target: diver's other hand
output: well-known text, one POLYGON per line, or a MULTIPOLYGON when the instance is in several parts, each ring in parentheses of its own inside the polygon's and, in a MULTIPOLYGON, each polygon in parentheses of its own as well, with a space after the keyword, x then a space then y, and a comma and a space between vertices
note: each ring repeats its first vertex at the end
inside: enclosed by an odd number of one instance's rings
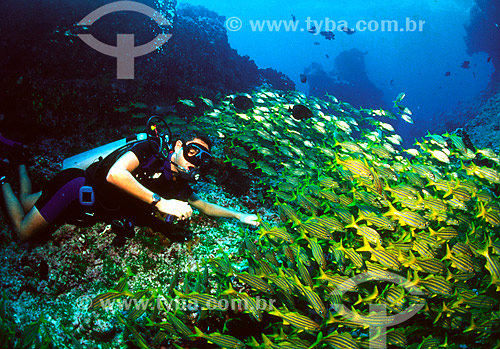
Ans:
POLYGON ((251 225, 257 226, 261 223, 258 222, 258 216, 253 214, 241 214, 239 218, 240 222, 251 225))
POLYGON ((156 206, 159 211, 165 214, 169 214, 177 217, 178 219, 183 220, 190 218, 193 212, 191 206, 186 202, 178 200, 173 199, 169 200, 161 199, 156 206))

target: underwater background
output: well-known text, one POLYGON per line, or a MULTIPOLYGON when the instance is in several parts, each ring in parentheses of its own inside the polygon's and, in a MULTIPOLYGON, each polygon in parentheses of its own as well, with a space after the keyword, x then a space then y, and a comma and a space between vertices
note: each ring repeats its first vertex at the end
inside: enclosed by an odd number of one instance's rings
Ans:
POLYGON ((213 167, 196 189, 201 198, 232 208, 259 214, 262 225, 256 230, 229 220, 194 215, 188 227, 176 224, 191 237, 184 243, 173 242, 160 233, 141 227, 119 244, 114 243, 119 230, 101 222, 88 229, 64 224, 45 245, 29 246, 16 242, 4 211, 1 216, 0 348, 212 348, 308 348, 313 347, 498 348, 500 255, 499 152, 500 136, 500 5, 494 0, 285 2, 141 1, 172 22, 164 27, 140 13, 125 11, 107 14, 90 25, 77 25, 86 15, 112 1, 1 1, 0 134, 28 145, 32 153, 28 167, 36 190, 60 170, 63 159, 143 130, 149 116, 156 114, 164 116, 175 134, 190 129, 203 129, 215 141, 213 167), (133 79, 118 79, 117 59, 94 50, 78 37, 88 33, 107 45, 116 46, 118 33, 133 34, 136 47, 162 34, 172 35, 167 42, 153 52, 134 58, 133 79), (401 313, 412 314, 398 324, 401 313))

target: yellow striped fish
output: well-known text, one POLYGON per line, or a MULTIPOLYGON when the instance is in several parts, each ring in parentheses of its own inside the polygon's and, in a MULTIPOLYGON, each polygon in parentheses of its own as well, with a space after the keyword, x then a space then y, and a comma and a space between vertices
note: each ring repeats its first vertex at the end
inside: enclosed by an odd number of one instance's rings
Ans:
POLYGON ((301 292, 307 299, 309 303, 315 312, 320 316, 324 318, 325 318, 327 314, 327 310, 323 302, 319 296, 314 292, 310 286, 304 286, 301 284, 299 279, 295 277, 295 279, 294 280, 298 288, 301 292))
POLYGON ((359 177, 363 177, 373 179, 373 175, 370 170, 366 165, 366 164, 359 160, 350 158, 350 159, 343 160, 341 159, 336 155, 336 160, 337 164, 338 164, 349 170, 352 174, 359 177))
POLYGON ((346 249, 342 246, 342 242, 339 248, 339 249, 347 255, 347 256, 356 267, 362 269, 366 269, 365 260, 361 257, 362 256, 353 250, 355 249, 351 248, 346 249))
POLYGON ((380 244, 381 244, 382 240, 380 235, 376 230, 365 225, 358 226, 354 220, 353 216, 352 219, 351 224, 347 225, 346 224, 346 228, 352 228, 356 229, 357 233, 357 235, 359 235, 365 238, 371 243, 375 245, 380 244))
POLYGON ((443 258, 442 260, 447 260, 445 259, 451 260, 451 266, 460 270, 461 271, 468 273, 473 273, 474 271, 474 266, 472 262, 472 260, 470 256, 466 254, 453 255, 450 249, 448 244, 447 243, 446 250, 446 254, 443 258))
POLYGON ((255 275, 251 274, 244 272, 246 273, 237 273, 235 274, 238 279, 242 282, 248 285, 252 288, 263 292, 272 293, 272 289, 268 283, 261 278, 255 275))
POLYGON ((258 231, 260 232, 259 241, 263 237, 267 235, 269 235, 274 238, 278 238, 284 241, 289 243, 293 243, 294 242, 294 238, 288 233, 286 228, 284 227, 271 227, 273 228, 267 230, 261 229, 258 231))
POLYGON ((104 309, 104 308, 110 304, 109 302, 110 300, 123 297, 124 296, 131 297, 135 296, 132 293, 127 290, 122 290, 124 291, 118 292, 110 291, 99 295, 95 297, 92 301, 91 305, 89 306, 89 310, 94 310, 99 308, 100 307, 104 309))
POLYGON ((320 223, 319 219, 317 219, 318 220, 317 222, 313 221, 312 220, 304 223, 301 223, 300 227, 308 234, 313 237, 326 240, 333 240, 333 236, 325 226, 320 223))
POLYGON ((356 251, 363 251, 370 252, 373 260, 377 261, 383 265, 394 270, 398 270, 402 267, 396 255, 384 249, 379 245, 375 249, 371 247, 366 237, 363 237, 363 247, 357 249, 356 251))
POLYGON ((387 218, 383 216, 376 215, 375 213, 366 214, 366 216, 360 209, 356 222, 363 220, 364 220, 369 224, 375 225, 376 227, 380 229, 391 230, 395 230, 396 226, 396 224, 387 218))
POLYGON ((491 280, 490 284, 494 284, 497 285, 497 291, 500 287, 500 263, 498 259, 498 258, 489 255, 488 249, 487 246, 484 250, 478 251, 477 250, 478 253, 486 258, 486 263, 485 267, 490 273, 492 279, 491 280))
POLYGON ((383 215, 386 216, 393 217, 397 219, 401 225, 407 225, 415 228, 422 229, 426 229, 430 223, 416 212, 408 211, 397 211, 389 202, 389 211, 383 215))
POLYGON ((283 325, 292 325, 300 330, 311 331, 320 331, 320 325, 309 318, 296 312, 292 312, 286 311, 282 312, 275 308, 274 310, 268 313, 271 315, 274 315, 283 319, 283 325))
POLYGON ((449 227, 441 227, 438 231, 434 231, 431 227, 429 229, 431 236, 436 236, 441 239, 444 240, 450 240, 458 236, 458 232, 452 227, 447 226, 449 227))
POLYGON ((219 333, 212 333, 208 335, 203 333, 200 329, 195 326, 195 335, 201 338, 205 339, 210 343, 216 344, 223 348, 230 348, 234 349, 245 348, 245 344, 239 340, 231 336, 227 335, 223 335, 219 333))
POLYGON ((333 333, 323 338, 322 341, 328 344, 332 347, 336 349, 359 349, 359 346, 349 333, 344 333, 340 334, 336 333, 333 333))

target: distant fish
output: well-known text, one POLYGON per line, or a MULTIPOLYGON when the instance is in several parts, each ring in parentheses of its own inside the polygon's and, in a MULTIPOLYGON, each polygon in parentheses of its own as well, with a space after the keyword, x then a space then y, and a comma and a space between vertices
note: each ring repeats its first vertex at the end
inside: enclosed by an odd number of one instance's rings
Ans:
POLYGON ((490 62, 492 57, 490 55, 487 59, 488 64, 490 62))
POLYGON ((330 58, 328 54, 325 54, 325 56, 327 59, 330 58))
POLYGON ((243 96, 237 96, 231 101, 234 106, 238 109, 242 110, 246 110, 250 109, 254 107, 254 104, 250 97, 243 96))
POLYGON ((355 33, 356 31, 353 29, 347 27, 343 27, 340 29, 346 33, 346 34, 351 35, 355 33))
POLYGON ((131 102, 130 105, 130 107, 132 107, 140 109, 146 109, 148 106, 145 104, 140 102, 136 102, 136 103, 131 102))
POLYGON ((327 40, 334 40, 335 38, 335 34, 331 31, 321 31, 320 34, 321 35, 327 40))
POLYGON ((316 41, 312 44, 316 45, 320 45, 320 43, 316 41))
POLYGON ((464 61, 461 66, 463 69, 469 69, 470 67, 470 61, 464 61))
POLYGON ((311 26, 308 30, 309 33, 316 34, 317 31, 315 26, 313 26, 315 25, 311 26))
POLYGON ((301 83, 306 83, 307 79, 307 76, 303 74, 300 74, 300 79, 301 83))
POLYGON ((393 81, 393 78, 390 82, 390 85, 393 86, 394 79, 393 81))
POLYGON ((114 110, 121 113, 124 113, 130 110, 130 108, 125 106, 124 106, 117 108, 115 106, 114 110))
POLYGON ((305 106, 303 105, 295 105, 291 111, 292 111, 292 115, 295 119, 300 120, 306 119, 310 118, 314 116, 311 110, 305 106))
POLYGON ((212 101, 208 98, 206 98, 202 96, 199 97, 208 107, 213 108, 213 106, 214 106, 212 101))
POLYGON ((187 99, 179 99, 178 102, 179 102, 186 106, 191 107, 196 107, 195 103, 191 100, 187 99))
POLYGON ((292 14, 291 16, 294 23, 296 22, 296 18, 295 15, 292 14))
POLYGON ((451 74, 450 70, 449 72, 448 70, 445 74, 446 77, 450 76, 451 74))

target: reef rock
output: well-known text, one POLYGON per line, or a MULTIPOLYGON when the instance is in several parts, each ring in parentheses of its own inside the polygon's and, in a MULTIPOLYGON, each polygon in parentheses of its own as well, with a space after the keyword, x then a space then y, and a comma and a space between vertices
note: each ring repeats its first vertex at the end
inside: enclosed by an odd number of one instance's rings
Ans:
POLYGON ((500 149, 500 92, 486 101, 481 108, 479 114, 469 122, 466 124, 466 131, 468 132, 472 142, 479 148, 489 147, 498 150, 500 149))

